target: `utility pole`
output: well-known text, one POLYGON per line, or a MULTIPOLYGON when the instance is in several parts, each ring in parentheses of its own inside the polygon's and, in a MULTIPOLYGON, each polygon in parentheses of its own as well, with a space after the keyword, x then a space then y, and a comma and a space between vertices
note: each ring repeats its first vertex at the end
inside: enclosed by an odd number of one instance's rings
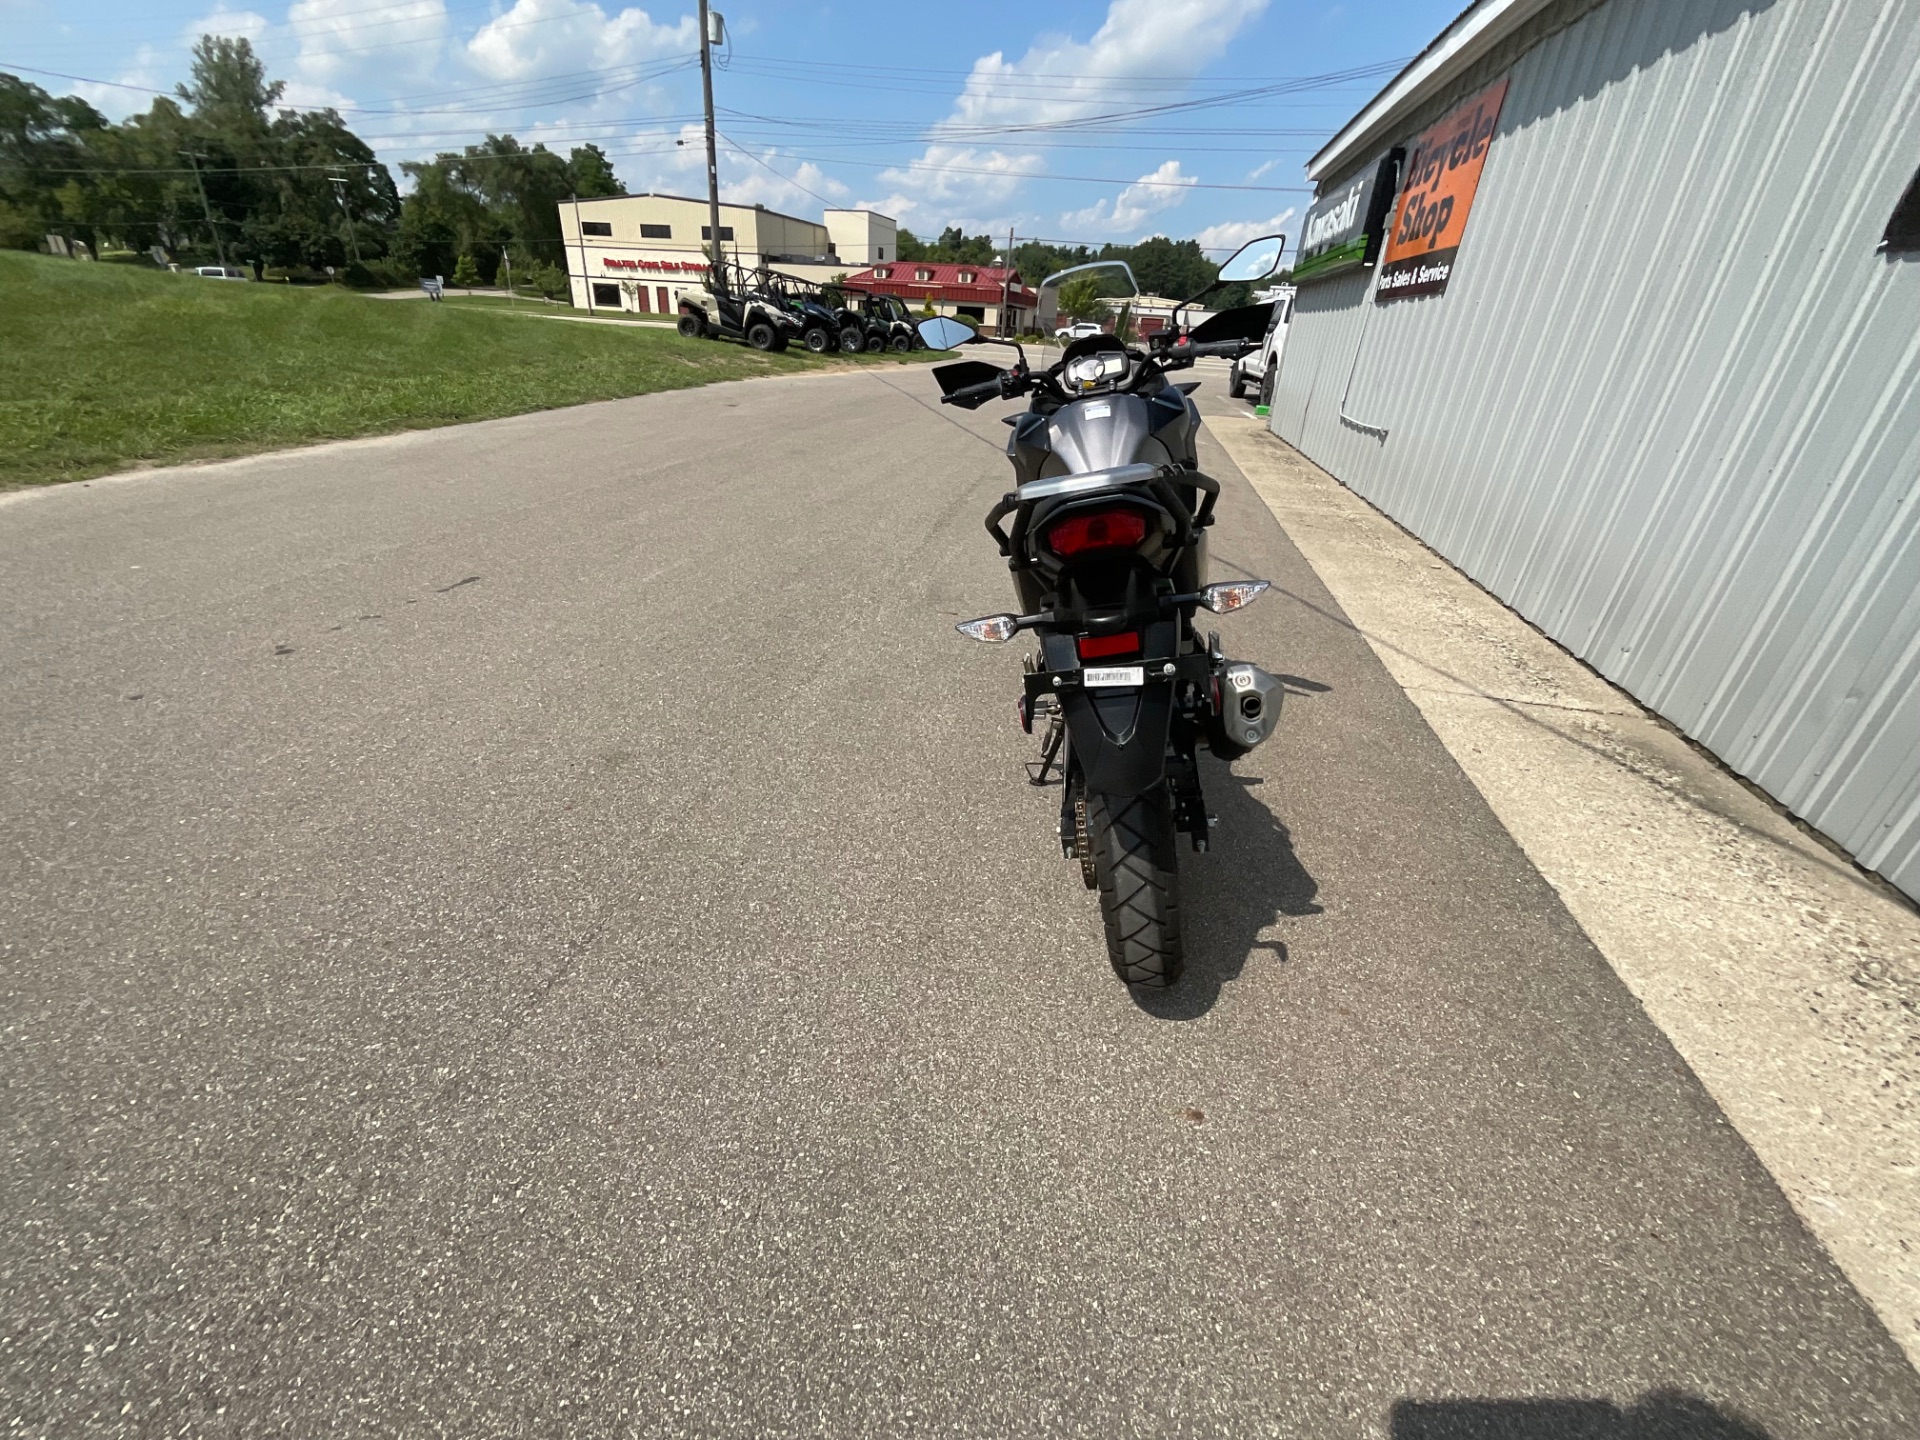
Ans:
POLYGON ((594 314, 592 283, 591 277, 588 272, 588 264, 584 233, 581 228, 577 191, 571 196, 576 224, 576 236, 579 241, 582 264, 582 283, 590 316, 594 314))
POLYGON ((197 185, 203 205, 203 212, 214 240, 218 257, 223 270, 227 264, 223 241, 218 228, 213 219, 203 180, 197 166, 197 160, 209 157, 187 150, 177 152, 188 158, 196 178, 197 185))
POLYGON ((358 248, 357 235, 346 191, 348 176, 329 174, 327 178, 335 190, 337 198, 346 217, 349 233, 350 243, 356 266, 361 264, 361 255, 358 248))
POLYGON ((705 133, 709 197, 712 264, 716 293, 725 293, 726 279, 723 262, 717 171, 716 132, 713 95, 711 50, 716 30, 724 26, 724 17, 710 12, 708 0, 699 0, 700 50, 705 118, 705 133))
POLYGON ((1000 338, 1011 338, 1009 316, 1010 291, 1014 260, 1014 230, 1010 227, 1005 257, 1005 272, 1003 276, 1003 291, 999 330, 1000 338))

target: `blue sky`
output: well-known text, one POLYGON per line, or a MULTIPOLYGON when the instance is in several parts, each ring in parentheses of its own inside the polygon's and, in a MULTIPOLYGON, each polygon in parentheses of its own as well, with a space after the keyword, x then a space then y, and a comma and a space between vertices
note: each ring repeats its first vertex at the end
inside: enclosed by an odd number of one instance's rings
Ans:
MULTIPOLYGON (((875 206, 926 236, 948 224, 1069 242, 1132 241, 1157 232, 1223 249, 1277 227, 1293 233, 1307 201, 1303 161, 1389 78, 1380 68, 1413 56, 1466 5, 1457 0, 1066 0, 1062 3, 813 4, 798 0, 715 0, 732 33, 716 82, 725 197, 816 217, 825 204, 875 206)), ((115 118, 150 103, 142 89, 61 80, 24 67, 161 90, 183 79, 190 41, 205 31, 248 35, 296 105, 335 105, 390 164, 506 131, 562 149, 588 139, 603 146, 627 188, 699 193, 704 184, 693 5, 667 2, 627 8, 568 0, 297 0, 291 4, 38 0, 0 0, 0 64, 58 92, 79 92, 115 118)))

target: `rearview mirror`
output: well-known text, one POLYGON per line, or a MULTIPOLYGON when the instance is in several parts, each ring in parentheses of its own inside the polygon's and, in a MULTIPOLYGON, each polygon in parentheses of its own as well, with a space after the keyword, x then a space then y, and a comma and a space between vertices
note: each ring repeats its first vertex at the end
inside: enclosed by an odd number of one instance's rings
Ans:
POLYGON ((971 327, 950 317, 934 317, 920 322, 916 328, 921 339, 930 349, 940 351, 952 350, 975 340, 978 333, 971 327))
POLYGON ((1285 245, 1285 235, 1273 235, 1254 240, 1242 247, 1220 267, 1218 278, 1221 283, 1239 283, 1259 281, 1268 278, 1278 270, 1285 245))

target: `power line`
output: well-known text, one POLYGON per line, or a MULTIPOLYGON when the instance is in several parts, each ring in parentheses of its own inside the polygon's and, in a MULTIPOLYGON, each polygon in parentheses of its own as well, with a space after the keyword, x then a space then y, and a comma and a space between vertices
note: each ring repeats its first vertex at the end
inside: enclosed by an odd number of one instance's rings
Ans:
MULTIPOLYGON (((539 105, 558 105, 598 98, 692 66, 693 57, 677 57, 668 62, 648 62, 653 68, 640 68, 637 73, 628 73, 618 83, 592 87, 574 94, 529 96, 485 99, 475 105, 416 109, 356 106, 276 107, 283 109, 331 109, 344 114, 397 117, 482 113, 493 110, 517 110, 539 105)), ((0 62, 0 68, 177 99, 177 92, 123 82, 107 80, 0 62)), ((484 95, 489 89, 522 89, 552 86, 563 77, 555 76, 536 81, 509 82, 499 87, 468 87, 455 91, 431 92, 410 98, 430 98, 442 94, 484 95)), ((570 72, 575 76, 620 74, 634 71, 636 67, 626 66, 603 71, 570 72)))
POLYGON ((833 208, 835 202, 813 190, 794 178, 785 175, 756 153, 736 143, 722 132, 715 132, 736 153, 743 155, 752 160, 773 175, 807 194, 829 208, 833 208))

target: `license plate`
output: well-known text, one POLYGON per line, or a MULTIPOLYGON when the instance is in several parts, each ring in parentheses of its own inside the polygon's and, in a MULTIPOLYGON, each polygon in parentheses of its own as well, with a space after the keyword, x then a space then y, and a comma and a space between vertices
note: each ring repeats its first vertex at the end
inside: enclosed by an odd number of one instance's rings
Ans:
POLYGON ((1088 688, 1135 687, 1144 685, 1144 668, 1140 666, 1123 666, 1119 667, 1093 667, 1082 670, 1082 684, 1088 688))

